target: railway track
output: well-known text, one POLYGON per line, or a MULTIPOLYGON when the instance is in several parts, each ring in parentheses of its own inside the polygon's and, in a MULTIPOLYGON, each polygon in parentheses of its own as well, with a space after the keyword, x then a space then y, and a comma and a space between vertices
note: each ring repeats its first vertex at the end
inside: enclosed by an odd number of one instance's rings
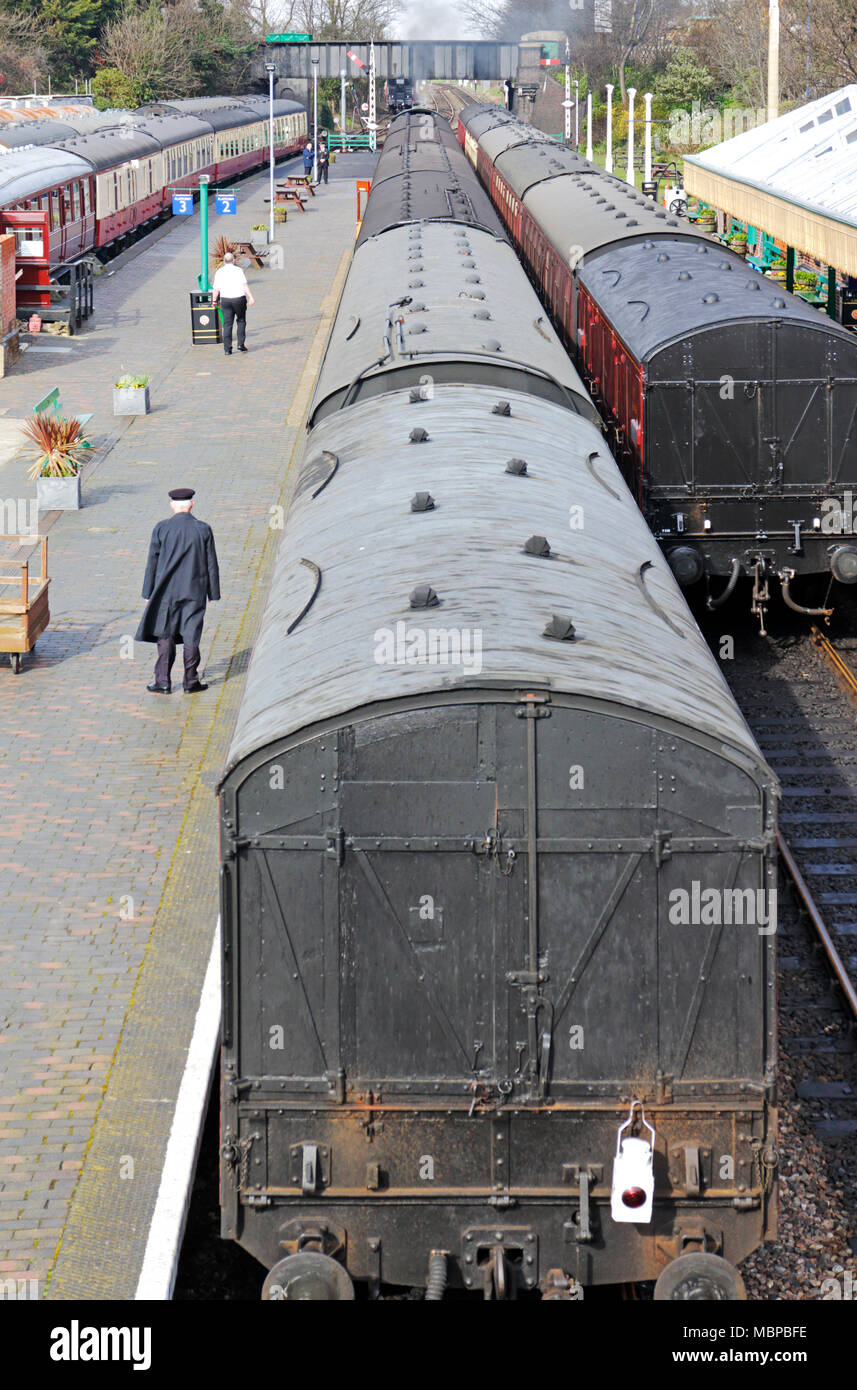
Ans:
POLYGON ((429 100, 434 109, 454 123, 464 106, 472 104, 475 100, 473 96, 455 87, 439 84, 433 84, 429 92, 429 100))
MULTIPOLYGON (((722 661, 722 668, 762 750, 780 778, 782 790, 779 843, 781 868, 778 910, 779 1148, 780 1218, 777 1244, 760 1249, 741 1265, 751 1299, 819 1299, 827 1279, 841 1279, 843 1269, 852 1269, 857 1251, 857 1049, 854 1042, 857 999, 857 683, 849 658, 857 662, 857 638, 833 645, 816 628, 808 634, 796 618, 794 628, 784 636, 764 638, 734 625, 734 660, 722 661)), ((714 650, 720 650, 723 635, 707 620, 703 625, 714 650)))

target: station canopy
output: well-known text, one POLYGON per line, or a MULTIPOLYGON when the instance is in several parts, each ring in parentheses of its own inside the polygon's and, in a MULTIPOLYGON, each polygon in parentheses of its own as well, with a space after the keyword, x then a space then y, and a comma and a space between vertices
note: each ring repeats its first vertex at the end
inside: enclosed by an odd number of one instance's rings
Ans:
POLYGON ((846 274, 857 278, 857 84, 852 84, 709 149, 685 158, 685 190, 703 201, 846 274))

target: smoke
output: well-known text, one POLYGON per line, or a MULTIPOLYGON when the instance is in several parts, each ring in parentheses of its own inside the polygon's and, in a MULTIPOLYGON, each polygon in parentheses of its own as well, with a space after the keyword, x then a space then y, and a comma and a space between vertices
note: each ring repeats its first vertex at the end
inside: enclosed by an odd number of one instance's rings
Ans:
POLYGON ((450 0, 404 0, 404 7, 395 25, 395 38, 405 40, 430 40, 463 41, 488 37, 480 32, 476 22, 463 16, 459 5, 450 0))

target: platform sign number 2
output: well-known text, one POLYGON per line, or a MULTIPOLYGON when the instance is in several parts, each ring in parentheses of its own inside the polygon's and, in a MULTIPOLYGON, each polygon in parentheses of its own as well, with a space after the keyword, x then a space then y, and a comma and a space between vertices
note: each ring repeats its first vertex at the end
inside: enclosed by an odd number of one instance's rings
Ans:
POLYGON ((219 214, 235 214, 237 211, 237 196, 233 193, 226 193, 218 192, 215 197, 216 212, 219 214))

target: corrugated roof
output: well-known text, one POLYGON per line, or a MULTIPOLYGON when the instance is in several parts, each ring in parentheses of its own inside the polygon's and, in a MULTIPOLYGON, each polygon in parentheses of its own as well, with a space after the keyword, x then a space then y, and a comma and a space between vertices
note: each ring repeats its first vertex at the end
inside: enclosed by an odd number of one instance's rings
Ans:
POLYGON ((722 176, 759 187, 801 207, 807 207, 857 227, 857 84, 850 85, 702 152, 686 157, 685 166, 698 166, 722 176))

